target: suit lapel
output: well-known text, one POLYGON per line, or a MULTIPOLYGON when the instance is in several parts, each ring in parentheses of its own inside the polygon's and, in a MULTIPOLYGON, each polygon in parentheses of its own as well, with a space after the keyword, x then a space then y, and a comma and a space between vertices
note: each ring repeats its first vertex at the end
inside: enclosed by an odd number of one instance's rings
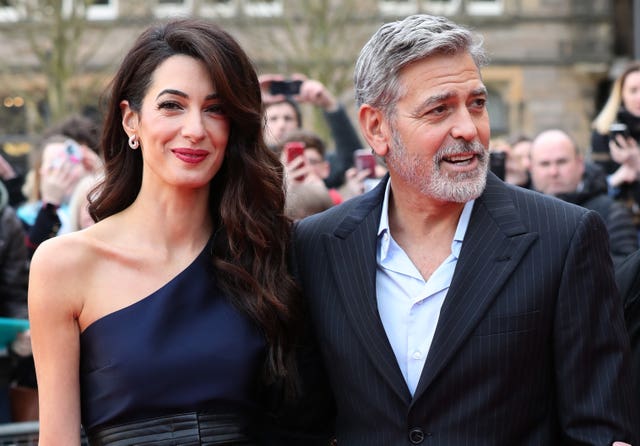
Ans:
POLYGON ((451 284, 442 308, 434 337, 413 401, 415 402, 456 353, 462 343, 466 340, 485 313, 503 285, 537 237, 537 233, 528 233, 509 196, 505 185, 494 176, 489 175, 486 189, 482 196, 476 201, 451 284))
POLYGON ((380 185, 363 199, 357 207, 338 227, 334 234, 326 236, 326 248, 336 281, 339 295, 344 305, 346 314, 363 350, 367 352, 373 365, 406 404, 410 402, 411 396, 396 360, 395 355, 389 342, 378 312, 375 288, 376 282, 376 257, 377 235, 386 181, 382 181, 380 185))

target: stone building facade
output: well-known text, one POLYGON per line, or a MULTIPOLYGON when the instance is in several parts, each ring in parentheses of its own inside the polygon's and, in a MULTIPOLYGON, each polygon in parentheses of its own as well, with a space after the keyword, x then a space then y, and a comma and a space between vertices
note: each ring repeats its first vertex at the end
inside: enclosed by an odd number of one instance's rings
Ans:
MULTIPOLYGON (((83 45, 92 51, 82 72, 77 74, 84 88, 90 90, 84 105, 90 106, 106 83, 112 70, 140 30, 153 21, 181 15, 192 15, 212 18, 238 38, 262 72, 306 70, 310 76, 319 78, 339 95, 355 116, 350 81, 354 61, 361 46, 381 23, 419 12, 445 15, 482 35, 492 63, 482 71, 490 93, 490 113, 494 135, 508 137, 518 134, 533 135, 548 127, 560 127, 572 134, 583 148, 588 148, 591 121, 607 92, 611 78, 625 61, 632 57, 631 30, 631 0, 335 0, 331 2, 312 0, 145 0, 133 2, 122 0, 96 0, 87 10, 88 27, 84 34, 83 45), (315 45, 316 41, 324 41, 324 47, 315 45), (326 4, 329 9, 317 9, 326 4)), ((11 122, 10 115, 18 113, 18 107, 7 107, 7 99, 19 98, 25 91, 46 89, 48 80, 39 74, 38 63, 24 43, 24 35, 10 30, 23 26, 18 10, 11 5, 21 0, 0 0, 0 60, 11 61, 0 89, 0 98, 5 98, 5 105, 0 112, 0 121, 11 122)), ((64 9, 75 0, 60 0, 64 9)), ((23 110, 21 119, 29 119, 29 113, 23 110)), ((3 133, 14 133, 12 129, 0 128, 3 133)))

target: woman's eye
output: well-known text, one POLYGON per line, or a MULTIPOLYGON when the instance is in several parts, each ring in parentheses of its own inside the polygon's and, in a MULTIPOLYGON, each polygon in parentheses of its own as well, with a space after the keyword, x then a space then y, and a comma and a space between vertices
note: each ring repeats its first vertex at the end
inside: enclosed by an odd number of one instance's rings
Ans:
POLYGON ((224 110, 222 104, 215 104, 208 107, 207 107, 206 111, 210 113, 220 114, 224 114, 224 110))
POLYGON ((177 110, 181 109, 182 107, 178 103, 171 101, 164 101, 166 102, 162 102, 158 105, 158 109, 177 110))

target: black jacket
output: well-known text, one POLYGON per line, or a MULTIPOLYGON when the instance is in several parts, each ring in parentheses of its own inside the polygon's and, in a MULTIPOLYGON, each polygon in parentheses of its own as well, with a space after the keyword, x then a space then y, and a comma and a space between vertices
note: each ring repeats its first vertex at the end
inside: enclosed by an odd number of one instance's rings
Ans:
POLYGON ((608 195, 606 176, 603 170, 597 165, 590 163, 586 163, 582 186, 578 192, 557 195, 560 199, 598 212, 605 221, 609 235, 611 252, 614 263, 618 263, 638 249, 638 234, 630 210, 622 204, 608 195))
POLYGON ((8 317, 27 318, 27 302, 28 268, 29 256, 25 243, 23 227, 13 208, 9 206, 9 195, 4 185, 0 183, 0 317, 8 317))

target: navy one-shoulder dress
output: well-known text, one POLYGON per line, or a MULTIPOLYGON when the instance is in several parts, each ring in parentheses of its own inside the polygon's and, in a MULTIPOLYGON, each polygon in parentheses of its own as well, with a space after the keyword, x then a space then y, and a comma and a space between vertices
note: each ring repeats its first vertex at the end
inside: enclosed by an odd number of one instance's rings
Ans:
POLYGON ((259 329, 248 318, 231 304, 217 285, 212 271, 210 250, 208 245, 189 266, 161 288, 140 301, 97 320, 83 331, 80 338, 81 350, 80 378, 81 382, 81 410, 83 426, 93 444, 142 444, 142 437, 151 444, 205 444, 248 444, 251 414, 257 409, 255 393, 265 354, 265 340, 259 329), (128 432, 128 424, 133 422, 132 432, 128 432), (131 437, 131 442, 116 442, 131 437), (203 425, 209 430, 203 433, 203 425))

